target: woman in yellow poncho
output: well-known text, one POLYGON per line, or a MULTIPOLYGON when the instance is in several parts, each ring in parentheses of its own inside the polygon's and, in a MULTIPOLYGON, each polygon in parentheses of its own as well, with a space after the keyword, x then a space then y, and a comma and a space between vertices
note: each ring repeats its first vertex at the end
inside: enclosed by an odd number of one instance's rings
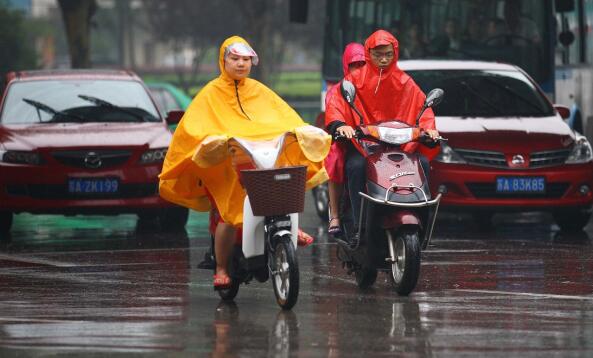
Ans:
MULTIPOLYGON (((268 140, 287 132, 295 132, 299 143, 295 152, 283 154, 291 157, 292 164, 307 165, 307 188, 313 187, 328 179, 322 162, 329 149, 330 137, 324 134, 313 140, 304 137, 301 130, 306 124, 292 108, 271 90, 259 82, 248 77, 252 65, 257 65, 258 56, 245 40, 235 35, 225 40, 220 48, 219 58, 220 76, 207 84, 194 99, 176 129, 164 163, 159 185, 160 195, 167 200, 198 211, 209 211, 211 206, 208 197, 212 199, 222 218, 215 231, 215 249, 217 265, 214 286, 222 287, 230 285, 227 266, 233 250, 236 228, 241 226, 243 202, 245 195, 229 157, 219 158, 196 158, 195 154, 203 146, 212 146, 212 138, 231 137, 235 136, 255 140, 268 140)), ((216 149, 209 152, 216 153, 216 149)))

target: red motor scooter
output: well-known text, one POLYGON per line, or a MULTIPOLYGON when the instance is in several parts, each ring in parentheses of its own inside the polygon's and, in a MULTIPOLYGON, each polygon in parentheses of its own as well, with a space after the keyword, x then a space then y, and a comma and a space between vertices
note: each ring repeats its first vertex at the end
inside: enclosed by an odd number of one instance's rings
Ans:
MULTIPOLYGON (((414 141, 430 146, 438 143, 422 133, 418 126, 419 119, 425 110, 439 103, 445 92, 440 89, 434 89, 428 95, 414 127, 396 120, 375 125, 359 126, 354 146, 366 157, 366 191, 358 193, 361 197, 361 207, 358 225, 353 225, 350 213, 343 210, 339 214, 343 232, 347 240, 338 239, 338 257, 350 274, 354 273, 359 287, 364 288, 374 285, 379 270, 390 273, 395 290, 399 295, 408 295, 416 286, 420 271, 421 251, 429 245, 441 196, 431 197, 426 175, 423 170, 417 153, 407 153, 400 149, 400 145, 414 141), (359 230, 353 233, 355 226, 359 230)), ((351 82, 344 80, 341 85, 341 92, 343 97, 357 114, 362 117, 354 105, 355 88, 351 82)))

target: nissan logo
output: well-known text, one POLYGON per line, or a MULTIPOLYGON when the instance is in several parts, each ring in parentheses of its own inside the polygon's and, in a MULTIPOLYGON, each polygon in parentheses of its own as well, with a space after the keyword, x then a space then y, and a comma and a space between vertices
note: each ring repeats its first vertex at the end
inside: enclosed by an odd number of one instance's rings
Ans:
POLYGON ((519 154, 512 156, 512 158, 511 163, 515 165, 521 165, 525 163, 525 160, 523 156, 519 154))
POLYGON ((102 164, 101 158, 97 153, 93 152, 88 152, 85 157, 84 159, 84 163, 85 167, 93 169, 95 169, 99 168, 102 164))

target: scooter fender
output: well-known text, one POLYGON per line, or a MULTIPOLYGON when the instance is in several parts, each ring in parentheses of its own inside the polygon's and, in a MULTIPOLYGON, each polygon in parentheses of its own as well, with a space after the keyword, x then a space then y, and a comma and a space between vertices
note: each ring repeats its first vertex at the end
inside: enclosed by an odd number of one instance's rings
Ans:
POLYGON ((261 216, 254 216, 248 196, 246 196, 244 201, 242 239, 242 251, 246 259, 264 254, 265 244, 265 238, 264 225, 265 217, 261 216))
MULTIPOLYGON (((265 232, 264 228, 265 220, 265 216, 254 216, 248 196, 246 196, 244 202, 243 217, 242 250, 244 255, 247 259, 265 254, 265 232)), ((289 214, 291 221, 291 238, 294 248, 297 249, 298 221, 299 223, 298 213, 289 214)))
POLYGON ((422 227, 420 218, 416 212, 408 210, 397 210, 384 216, 382 220, 382 229, 392 229, 396 230, 400 227, 404 225, 416 225, 422 227))

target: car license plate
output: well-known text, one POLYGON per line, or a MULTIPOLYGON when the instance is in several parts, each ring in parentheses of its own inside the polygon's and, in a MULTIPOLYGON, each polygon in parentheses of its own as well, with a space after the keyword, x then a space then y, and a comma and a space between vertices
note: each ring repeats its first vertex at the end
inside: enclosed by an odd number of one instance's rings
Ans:
POLYGON ((91 194, 114 193, 118 192, 119 182, 117 179, 111 178, 69 178, 68 183, 68 192, 74 194, 91 194))
POLYGON ((545 193, 545 177, 498 177, 496 180, 496 193, 545 193))

